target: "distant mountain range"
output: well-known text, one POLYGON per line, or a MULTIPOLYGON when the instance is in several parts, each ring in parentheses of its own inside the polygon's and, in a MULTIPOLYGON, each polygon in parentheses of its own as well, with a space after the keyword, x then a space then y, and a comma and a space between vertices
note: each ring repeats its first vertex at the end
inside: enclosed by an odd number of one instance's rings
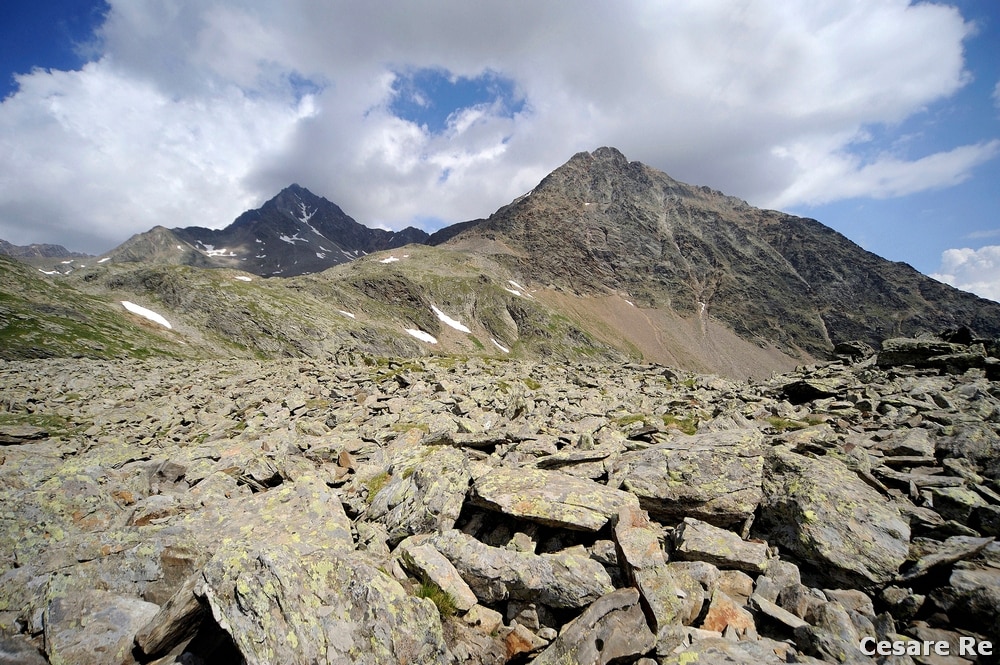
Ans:
POLYGON ((0 239, 0 255, 8 256, 21 259, 40 258, 85 258, 90 255, 70 251, 61 245, 45 244, 33 244, 25 246, 18 246, 4 240, 0 239))
MULTIPOLYGON (((100 258, 51 259, 47 272, 71 273, 65 279, 21 274, 8 264, 0 290, 17 281, 27 293, 54 288, 79 290, 87 303, 141 300, 181 324, 168 333, 142 323, 142 345, 148 352, 188 355, 313 355, 348 349, 390 354, 449 353, 646 360, 735 376, 758 375, 829 355, 836 343, 856 339, 875 345, 883 338, 967 325, 984 338, 1000 337, 1000 304, 965 293, 868 252, 817 221, 756 208, 712 189, 683 184, 608 147, 575 155, 530 191, 486 218, 457 224, 430 235, 414 227, 398 232, 367 228, 325 199, 293 184, 258 209, 246 212, 224 229, 158 227, 137 235, 100 258), (257 280, 255 276, 290 278, 257 280)), ((70 342, 45 349, 44 335, 32 334, 28 342, 8 334, 6 357, 91 353, 70 342)), ((74 310, 75 314, 48 313, 47 326, 57 326, 61 315, 80 322, 97 315, 74 310)), ((136 352, 104 339, 104 356, 136 352)), ((21 292, 22 305, 28 317, 33 296, 21 292)))

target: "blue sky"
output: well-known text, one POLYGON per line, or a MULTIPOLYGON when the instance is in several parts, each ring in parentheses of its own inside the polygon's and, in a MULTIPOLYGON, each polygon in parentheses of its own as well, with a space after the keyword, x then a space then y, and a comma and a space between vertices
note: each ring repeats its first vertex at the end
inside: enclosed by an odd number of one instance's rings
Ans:
POLYGON ((785 2, 781 0, 692 0, 552 3, 431 0, 422 4, 245 0, 53 0, 42 2, 7 0, 0 8, 0 152, 0 238, 19 244, 50 241, 97 254, 156 224, 220 227, 295 181, 332 200, 361 222, 390 229, 414 224, 427 229, 486 215, 526 191, 576 152, 609 145, 684 182, 708 185, 758 205, 816 218, 869 250, 993 299, 1000 299, 1000 7, 995 0, 911 3, 904 0, 785 2))

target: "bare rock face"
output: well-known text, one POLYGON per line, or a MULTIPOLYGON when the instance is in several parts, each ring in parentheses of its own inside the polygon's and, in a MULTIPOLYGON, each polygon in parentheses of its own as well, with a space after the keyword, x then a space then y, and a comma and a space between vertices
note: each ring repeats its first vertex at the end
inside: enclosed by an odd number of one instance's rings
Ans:
POLYGON ((541 284, 555 284, 578 293, 625 291, 644 304, 664 303, 685 317, 708 313, 747 340, 767 340, 794 353, 793 346, 820 357, 832 351, 833 343, 857 339, 874 346, 881 340, 876 331, 900 330, 903 335, 952 326, 957 319, 990 336, 1000 335, 1000 305, 953 289, 906 266, 877 257, 815 220, 759 209, 709 188, 689 185, 625 156, 615 148, 604 147, 591 152, 580 152, 544 179, 531 192, 451 237, 446 246, 495 246, 498 258, 541 284))
POLYGON ((860 579, 865 584, 880 584, 893 580, 909 553, 910 528, 895 506, 839 461, 826 458, 810 458, 777 446, 767 456, 760 528, 769 534, 770 540, 807 559, 830 567, 831 573, 848 581, 860 579))

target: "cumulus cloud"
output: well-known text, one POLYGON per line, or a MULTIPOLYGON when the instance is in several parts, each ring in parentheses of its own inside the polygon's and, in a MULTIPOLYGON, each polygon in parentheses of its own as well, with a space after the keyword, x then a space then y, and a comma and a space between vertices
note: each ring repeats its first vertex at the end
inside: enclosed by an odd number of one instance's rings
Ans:
POLYGON ((1000 302, 1000 245, 983 246, 977 250, 969 248, 949 249, 942 253, 940 272, 932 273, 932 277, 962 290, 974 293, 985 298, 1000 302))
POLYGON ((532 187, 575 152, 609 144, 684 181, 712 186, 760 205, 787 206, 859 196, 893 196, 954 184, 1000 151, 1000 141, 985 141, 911 159, 894 155, 864 160, 854 152, 868 125, 899 122, 966 85, 962 42, 974 29, 953 7, 896 0, 866 3, 703 0, 551 3, 518 2, 473 4, 460 0, 396 3, 229 0, 115 0, 99 35, 101 57, 79 71, 24 73, 17 93, 0 103, 0 147, 9 158, 0 165, 0 237, 16 242, 57 241, 98 252, 153 224, 222 226, 293 181, 329 198, 364 223, 398 228, 425 218, 453 222, 483 216, 532 187), (393 113, 398 78, 421 68, 439 68, 456 77, 499 76, 510 82, 520 104, 484 103, 456 109, 440 132, 393 113))

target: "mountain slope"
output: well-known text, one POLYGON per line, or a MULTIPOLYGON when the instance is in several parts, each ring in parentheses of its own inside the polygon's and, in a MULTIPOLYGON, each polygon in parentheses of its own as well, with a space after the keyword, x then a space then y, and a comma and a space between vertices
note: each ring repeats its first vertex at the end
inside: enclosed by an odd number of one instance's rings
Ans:
POLYGON ((575 156, 531 191, 487 218, 454 225, 429 236, 414 229, 398 233, 368 229, 350 219, 335 205, 294 185, 223 230, 155 228, 134 237, 100 260, 70 265, 52 280, 23 270, 0 289, 24 335, 8 349, 7 358, 81 354, 103 357, 135 356, 143 349, 191 357, 320 357, 358 351, 379 356, 416 356, 430 353, 547 359, 651 362, 737 378, 762 377, 829 354, 837 342, 860 338, 874 345, 886 337, 969 325, 981 336, 1000 337, 1000 305, 954 289, 867 252, 816 221, 758 209, 708 188, 686 185, 607 148, 575 156), (45 327, 115 340, 123 322, 137 323, 156 338, 155 343, 78 345, 42 334, 45 327), (174 325, 170 331, 159 330, 122 311, 121 301, 130 301, 163 315, 174 325), (292 275, 288 278, 258 280, 252 273, 292 275), (40 312, 33 328, 23 327, 33 308, 40 312), (56 303, 80 303, 80 307, 54 307, 56 303), (413 239, 427 244, 396 247, 413 239))
POLYGON ((966 325, 987 336, 1000 335, 1000 305, 936 282, 905 265, 892 263, 868 252, 819 222, 774 211, 761 210, 708 188, 689 186, 638 162, 630 162, 614 148, 602 148, 594 152, 577 154, 525 196, 445 240, 444 246, 488 252, 500 262, 538 282, 581 294, 621 293, 645 308, 672 312, 683 317, 718 321, 745 339, 798 356, 824 356, 839 340, 860 339, 874 343, 887 336, 966 325))
POLYGON ((127 312, 119 301, 102 294, 86 294, 60 274, 54 279, 39 274, 37 270, 5 256, 0 256, 0 360, 59 357, 145 358, 151 356, 183 357, 191 354, 182 336, 127 312))

